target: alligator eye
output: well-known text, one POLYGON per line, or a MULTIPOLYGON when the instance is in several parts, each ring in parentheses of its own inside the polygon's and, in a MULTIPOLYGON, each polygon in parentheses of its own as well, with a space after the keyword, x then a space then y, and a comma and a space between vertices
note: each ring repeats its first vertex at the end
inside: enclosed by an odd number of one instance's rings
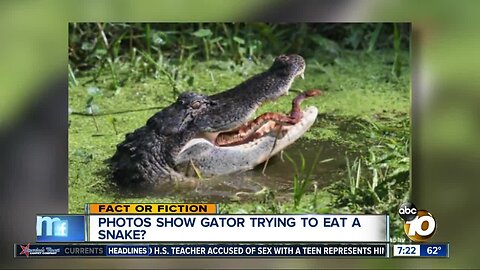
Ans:
POLYGON ((286 55, 282 55, 278 57, 280 60, 288 60, 288 56, 286 55))
POLYGON ((193 101, 190 105, 191 108, 195 109, 199 109, 201 105, 201 102, 199 101, 193 101))

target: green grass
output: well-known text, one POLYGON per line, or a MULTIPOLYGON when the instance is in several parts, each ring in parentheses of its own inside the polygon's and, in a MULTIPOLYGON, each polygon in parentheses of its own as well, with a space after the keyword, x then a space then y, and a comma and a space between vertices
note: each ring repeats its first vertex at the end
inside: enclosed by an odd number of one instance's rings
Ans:
MULTIPOLYGON (((287 154, 284 155, 293 166, 294 170, 293 179, 293 203, 294 209, 296 209, 312 184, 313 178, 312 180, 312 175, 318 163, 318 159, 319 155, 317 154, 310 168, 306 168, 306 161, 304 156, 300 152, 300 160, 299 164, 291 157, 287 154)), ((314 205, 317 203, 314 199, 313 203, 314 205)), ((317 191, 315 187, 314 195, 317 191)))
MULTIPOLYGON (((314 161, 310 167, 305 165, 305 160, 290 158, 290 163, 297 164, 297 169, 288 176, 292 181, 291 193, 281 194, 266 188, 253 194, 238 191, 237 196, 221 203, 221 213, 391 213, 393 225, 392 236, 401 237, 402 224, 395 213, 399 205, 408 199, 411 187, 409 150, 410 140, 410 73, 408 53, 397 49, 373 49, 355 51, 337 48, 337 55, 329 61, 324 61, 322 55, 308 57, 305 80, 298 80, 292 85, 293 90, 321 89, 325 92, 323 96, 305 100, 303 107, 315 105, 320 113, 315 124, 301 140, 329 141, 337 147, 349 164, 338 171, 340 181, 331 181, 326 185, 319 185, 319 178, 309 171, 320 162, 314 161)), ((250 60, 241 56, 241 53, 248 54, 238 39, 223 48, 236 56, 231 59, 219 58, 212 47, 216 41, 205 33, 196 33, 202 41, 197 54, 204 54, 201 60, 186 48, 180 59, 163 57, 151 46, 148 54, 148 48, 123 52, 124 47, 112 41, 111 57, 99 57, 100 61, 105 58, 103 67, 97 66, 80 72, 72 64, 69 69, 69 213, 83 213, 84 204, 98 202, 180 202, 189 200, 182 195, 156 196, 154 192, 147 194, 122 194, 105 178, 108 174, 104 161, 113 155, 116 145, 124 139, 125 134, 145 124, 146 120, 157 111, 174 101, 179 92, 190 91, 207 94, 216 93, 235 86, 250 76, 266 69, 272 62, 274 55, 263 54, 250 60)), ((257 114, 269 111, 289 111, 294 92, 288 97, 283 97, 260 108, 257 114)), ((374 41, 369 40, 365 46, 372 48, 374 41)), ((301 151, 316 151, 316 149, 305 149, 301 151)))

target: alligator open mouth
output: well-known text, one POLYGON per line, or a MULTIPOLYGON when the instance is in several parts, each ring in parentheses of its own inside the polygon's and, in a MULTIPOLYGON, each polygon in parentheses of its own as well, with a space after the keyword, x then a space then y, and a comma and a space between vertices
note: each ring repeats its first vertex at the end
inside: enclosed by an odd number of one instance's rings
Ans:
POLYGON ((206 133, 203 135, 216 145, 221 147, 228 146, 233 146, 245 144, 267 135, 272 135, 277 137, 275 138, 282 138, 296 125, 301 126, 305 124, 305 120, 302 122, 304 114, 312 113, 311 110, 306 111, 302 111, 300 105, 305 98, 313 97, 321 94, 321 90, 310 90, 302 93, 293 99, 291 112, 287 115, 275 112, 267 112, 233 130, 222 132, 210 133, 206 133))
POLYGON ((313 97, 321 94, 321 90, 310 90, 302 93, 293 99, 291 112, 287 114, 275 112, 268 112, 233 129, 224 131, 212 132, 205 132, 198 137, 189 141, 182 149, 179 154, 179 163, 192 163, 192 160, 187 160, 183 157, 195 157, 195 165, 205 175, 214 174, 212 175, 226 174, 237 171, 246 170, 250 169, 266 160, 296 141, 312 126, 315 121, 318 111, 316 107, 312 106, 302 110, 300 106, 302 102, 305 98, 313 97))

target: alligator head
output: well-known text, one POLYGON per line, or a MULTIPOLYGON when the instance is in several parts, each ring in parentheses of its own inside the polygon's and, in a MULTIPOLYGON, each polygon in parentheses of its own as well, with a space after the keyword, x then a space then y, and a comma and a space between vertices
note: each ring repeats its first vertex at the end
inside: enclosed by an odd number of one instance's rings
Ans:
POLYGON ((272 66, 264 72, 254 76, 232 89, 209 96, 192 93, 184 93, 179 96, 176 102, 152 116, 144 126, 131 133, 126 135, 125 141, 117 145, 117 151, 111 159, 110 165, 113 171, 113 178, 122 185, 141 184, 156 184, 183 177, 190 166, 194 168, 195 172, 204 175, 219 175, 248 170, 265 161, 301 137, 315 121, 318 111, 314 106, 301 111, 296 102, 290 116, 273 113, 267 113, 254 120, 250 120, 259 106, 268 101, 274 100, 287 93, 296 76, 303 76, 305 65, 303 58, 297 55, 283 55, 276 58, 272 66))

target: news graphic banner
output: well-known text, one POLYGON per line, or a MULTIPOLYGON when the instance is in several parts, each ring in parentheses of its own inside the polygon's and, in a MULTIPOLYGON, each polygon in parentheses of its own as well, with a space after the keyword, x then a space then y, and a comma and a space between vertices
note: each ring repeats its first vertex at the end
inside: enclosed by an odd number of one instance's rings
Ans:
POLYGON ((171 215, 88 215, 88 241, 102 242, 220 242, 352 242, 388 242, 388 216, 384 215, 309 215, 171 215))
POLYGON ((214 204, 88 204, 86 208, 87 215, 57 215, 53 216, 41 215, 37 216, 37 242, 62 242, 83 241, 106 242, 219 242, 306 242, 388 242, 389 219, 387 215, 320 215, 316 214, 302 215, 218 215, 218 206, 214 204), (183 214, 173 214, 179 212, 183 214))
MULTIPOLYGON (((396 243, 390 244, 389 233, 389 215, 286 214, 282 215, 219 215, 218 204, 207 204, 169 203, 167 204, 86 204, 85 215, 38 215, 36 221, 37 243, 14 244, 15 257, 25 258, 30 256, 39 257, 172 257, 315 257, 449 257, 449 243, 396 243)), ((399 214, 405 221, 405 233, 414 242, 424 242, 431 238, 436 228, 436 221, 432 214, 425 210, 418 210, 412 203, 405 203, 400 207, 399 214)))

